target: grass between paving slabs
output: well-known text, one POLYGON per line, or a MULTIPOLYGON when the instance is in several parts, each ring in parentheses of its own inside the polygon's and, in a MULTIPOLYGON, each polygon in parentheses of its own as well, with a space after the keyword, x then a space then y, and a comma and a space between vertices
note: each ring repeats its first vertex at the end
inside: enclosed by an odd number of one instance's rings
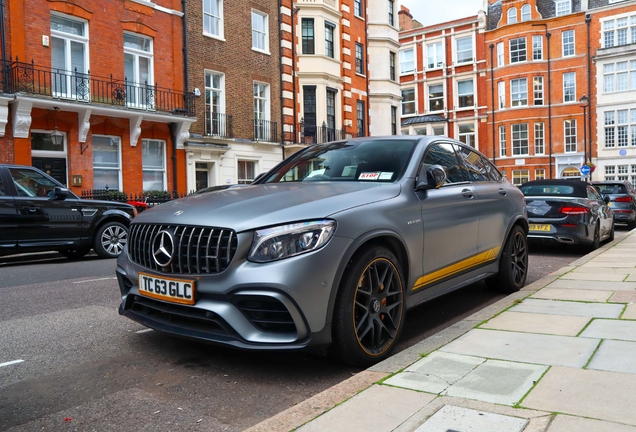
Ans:
POLYGON ((523 401, 529 394, 538 384, 548 372, 551 368, 553 366, 549 365, 548 367, 540 377, 535 381, 533 381, 533 383, 532 387, 528 390, 518 402, 511 407, 513 408, 524 409, 528 409, 520 406, 523 401))
POLYGON ((587 370, 588 365, 589 365, 593 358, 596 354, 605 340, 606 339, 601 339, 598 344, 596 348, 591 355, 586 363, 583 367, 584 370, 587 370))

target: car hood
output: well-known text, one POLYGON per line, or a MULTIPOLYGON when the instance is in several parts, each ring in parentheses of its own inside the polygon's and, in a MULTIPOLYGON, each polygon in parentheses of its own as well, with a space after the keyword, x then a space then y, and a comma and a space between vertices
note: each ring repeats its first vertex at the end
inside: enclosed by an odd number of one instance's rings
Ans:
POLYGON ((316 182, 314 183, 287 183, 256 185, 194 195, 162 204, 142 213, 135 218, 134 223, 151 223, 208 226, 231 228, 238 232, 268 226, 291 222, 326 218, 339 212, 359 206, 396 197, 400 192, 401 186, 396 183, 387 184, 355 182, 316 182))

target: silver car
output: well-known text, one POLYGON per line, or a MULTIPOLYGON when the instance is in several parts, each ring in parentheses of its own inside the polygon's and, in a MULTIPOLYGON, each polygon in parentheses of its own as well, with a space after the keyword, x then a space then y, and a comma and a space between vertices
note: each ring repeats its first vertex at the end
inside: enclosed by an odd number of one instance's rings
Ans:
POLYGON ((403 327, 405 311, 423 302, 480 280, 508 293, 521 289, 527 276, 527 218, 523 195, 480 153, 462 143, 441 137, 396 136, 354 139, 312 146, 296 153, 249 186, 189 196, 145 211, 132 221, 127 250, 119 257, 117 271, 122 301, 119 313, 148 327, 184 337, 253 350, 295 350, 327 347, 342 362, 365 367, 389 356, 403 327))

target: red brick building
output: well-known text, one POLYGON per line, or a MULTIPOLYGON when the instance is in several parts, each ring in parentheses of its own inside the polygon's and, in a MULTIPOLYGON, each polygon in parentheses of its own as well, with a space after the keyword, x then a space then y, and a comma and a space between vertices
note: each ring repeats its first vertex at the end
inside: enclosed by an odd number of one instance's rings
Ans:
POLYGON ((57 1, 35 0, 5 0, 5 32, 2 36, 2 67, 0 106, 0 162, 39 166, 70 187, 73 192, 102 187, 134 193, 150 190, 186 191, 184 152, 180 150, 194 119, 193 98, 185 90, 183 52, 183 13, 177 0, 156 0, 152 2, 129 0, 110 2, 93 0, 57 1))
MULTIPOLYGON (((588 98, 589 105, 592 78, 589 71, 587 46, 589 28, 586 24, 586 13, 580 10, 580 2, 565 0, 554 2, 550 1, 504 0, 499 2, 491 1, 488 12, 488 29, 485 36, 485 44, 488 48, 487 67, 488 104, 490 113, 487 125, 487 139, 496 145, 486 153, 516 185, 531 180, 547 178, 581 178, 579 169, 586 159, 590 147, 584 145, 589 117, 584 117, 581 100, 588 98)), ((586 107, 586 116, 592 114, 586 107)))
POLYGON ((399 129, 399 79, 397 75, 398 31, 397 2, 389 0, 281 0, 282 66, 284 140, 288 154, 308 144, 355 136, 382 135, 396 134, 399 129))
POLYGON ((281 106, 281 57, 278 0, 254 0, 250 2, 219 0, 199 0, 186 3, 188 86, 197 96, 196 110, 197 122, 192 126, 189 137, 185 140, 187 191, 218 185, 251 182, 259 173, 266 172, 283 159, 281 131, 282 127, 281 106))
POLYGON ((481 15, 423 27, 413 19, 408 8, 402 7, 399 13, 401 26, 399 64, 402 99, 401 104, 401 129, 403 134, 432 135, 443 135, 460 140, 484 152, 491 146, 483 126, 487 116, 486 62, 484 46, 485 16, 481 15))

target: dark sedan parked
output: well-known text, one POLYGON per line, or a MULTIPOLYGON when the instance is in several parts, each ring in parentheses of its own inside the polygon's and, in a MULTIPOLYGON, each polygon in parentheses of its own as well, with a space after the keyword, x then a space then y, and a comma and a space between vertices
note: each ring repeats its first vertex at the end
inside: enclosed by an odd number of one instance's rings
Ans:
POLYGON ((0 165, 0 256, 32 252, 57 251, 69 258, 79 258, 87 254, 92 247, 101 258, 116 258, 126 246, 129 223, 136 214, 134 207, 128 204, 115 202, 80 199, 61 184, 43 172, 33 167, 16 165, 0 165))
POLYGON ((441 137, 394 136, 355 139, 311 146, 296 153, 250 185, 194 195, 166 203, 134 219, 127 248, 118 259, 117 275, 122 298, 120 313, 151 328, 189 338, 253 350, 286 350, 327 347, 342 361, 364 367, 388 357, 402 329, 407 309, 479 280, 506 292, 518 291, 525 283, 528 258, 526 243, 527 223, 523 196, 483 155, 459 142, 441 137))
POLYGON ((636 193, 630 182, 626 181, 596 181, 591 183, 603 196, 607 195, 610 199, 609 205, 613 210, 616 223, 626 223, 630 230, 636 228, 636 193))
POLYGON ((586 182, 573 180, 560 180, 540 180, 528 182, 519 187, 525 196, 529 222, 529 239, 553 241, 566 244, 587 245, 592 249, 598 248, 603 240, 614 240, 614 220, 612 212, 608 205, 609 198, 604 199, 595 188, 586 182))

